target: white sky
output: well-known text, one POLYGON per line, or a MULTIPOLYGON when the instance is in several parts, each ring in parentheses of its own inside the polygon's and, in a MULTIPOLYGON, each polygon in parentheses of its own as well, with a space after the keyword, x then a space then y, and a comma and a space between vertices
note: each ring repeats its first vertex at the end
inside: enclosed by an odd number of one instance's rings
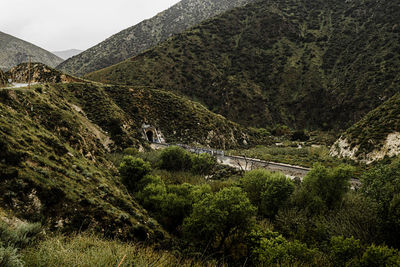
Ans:
POLYGON ((180 0, 0 0, 0 31, 4 32, 39 46, 49 51, 57 51, 71 49, 76 49, 85 50, 109 37, 114 34, 126 28, 134 25, 145 19, 147 19, 168 8, 180 0))

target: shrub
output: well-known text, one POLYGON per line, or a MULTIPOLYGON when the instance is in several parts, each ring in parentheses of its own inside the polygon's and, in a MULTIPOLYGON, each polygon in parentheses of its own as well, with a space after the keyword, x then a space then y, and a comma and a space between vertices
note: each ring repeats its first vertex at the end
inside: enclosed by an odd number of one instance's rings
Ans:
POLYGON ((244 190, 253 204, 258 207, 259 214, 268 218, 274 218, 278 211, 287 201, 294 190, 294 185, 292 181, 281 173, 272 173, 262 169, 258 169, 246 173, 241 181, 244 190))
POLYGON ((390 248, 386 246, 380 246, 370 245, 366 250, 362 256, 361 260, 360 261, 360 266, 366 267, 385 266, 400 266, 400 254, 397 250, 390 248))
POLYGON ((22 223, 18 224, 14 229, 5 224, 0 222, 0 241, 7 246, 11 246, 20 248, 24 248, 35 241, 41 231, 41 227, 40 223, 22 223))
POLYGON ((204 175, 210 173, 215 166, 217 162, 216 163, 216 158, 209 154, 205 153, 201 153, 201 154, 192 156, 192 172, 196 174, 200 174, 204 175))
POLYGON ((17 249, 11 246, 5 247, 0 243, 0 266, 5 267, 15 267, 24 266, 24 263, 20 257, 18 253, 17 249))
POLYGON ((208 194, 198 202, 193 205, 193 210, 190 216, 185 219, 183 225, 183 230, 186 237, 195 244, 203 248, 207 247, 216 249, 217 252, 221 252, 222 249, 229 250, 229 246, 226 242, 229 238, 230 244, 235 244, 234 240, 241 240, 244 235, 249 232, 253 224, 253 217, 256 212, 256 208, 252 206, 246 195, 241 188, 236 187, 223 188, 222 190, 215 194, 208 194))
POLYGON ((143 160, 139 158, 135 158, 131 156, 125 156, 123 159, 122 163, 120 165, 119 170, 121 177, 122 181, 128 189, 129 191, 133 192, 138 188, 136 188, 139 181, 144 177, 151 172, 151 168, 150 163, 146 162, 143 160))
POLYGON ((297 203, 306 208, 312 213, 318 213, 325 209, 333 209, 341 202, 343 197, 348 190, 351 183, 349 183, 354 171, 353 167, 344 165, 331 169, 326 168, 320 164, 315 164, 309 173, 304 177, 298 197, 296 201, 297 203))
POLYGON ((167 170, 174 171, 186 170, 190 170, 192 166, 192 161, 189 153, 182 148, 180 147, 175 146, 171 146, 163 150, 162 151, 160 155, 160 167, 167 170))
POLYGON ((256 265, 265 266, 271 266, 275 265, 282 266, 292 266, 295 264, 300 266, 305 265, 312 265, 318 256, 319 252, 316 250, 309 249, 306 244, 301 243, 298 241, 290 242, 277 233, 271 232, 265 237, 261 238, 256 246, 253 250, 253 257, 255 257, 256 265))
POLYGON ((359 258, 362 252, 361 249, 360 241, 353 238, 345 238, 341 236, 332 237, 330 241, 331 248, 330 251, 330 259, 333 266, 344 266, 348 263, 353 259, 353 262, 359 258))

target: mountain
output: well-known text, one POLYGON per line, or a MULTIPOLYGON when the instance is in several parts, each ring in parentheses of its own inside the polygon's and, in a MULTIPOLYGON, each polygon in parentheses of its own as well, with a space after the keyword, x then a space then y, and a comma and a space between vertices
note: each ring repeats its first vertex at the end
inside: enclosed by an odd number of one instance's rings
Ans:
POLYGON ((286 0, 265 0, 234 9, 175 36, 155 47, 116 65, 88 74, 86 78, 107 83, 147 86, 177 92, 202 103, 211 110, 241 124, 261 127, 284 124, 294 128, 323 129, 345 129, 400 90, 400 26, 398 22, 400 15, 400 6, 392 1, 384 0, 355 0, 351 1, 335 0, 298 1, 286 0))
POLYGON ((400 154, 400 94, 397 94, 374 110, 370 112, 362 119, 347 130, 334 144, 331 149, 331 156, 346 157, 358 161, 369 163, 382 159, 386 156, 395 156, 400 154))
POLYGON ((16 65, 29 60, 28 56, 31 56, 31 60, 35 62, 40 62, 50 66, 54 67, 62 62, 63 60, 55 55, 37 46, 2 32, 0 32, 0 69, 5 71, 16 65))
POLYGON ((124 30, 110 37, 104 41, 78 55, 67 60, 56 68, 73 75, 82 75, 117 63, 128 58, 136 55, 145 50, 150 48, 174 34, 184 31, 186 29, 222 12, 235 7, 244 5, 255 0, 183 0, 170 8, 148 20, 142 22, 124 30))
POLYGON ((68 49, 70 50, 58 51, 53 51, 52 53, 61 58, 65 60, 72 57, 77 55, 84 51, 83 50, 73 49, 68 49))

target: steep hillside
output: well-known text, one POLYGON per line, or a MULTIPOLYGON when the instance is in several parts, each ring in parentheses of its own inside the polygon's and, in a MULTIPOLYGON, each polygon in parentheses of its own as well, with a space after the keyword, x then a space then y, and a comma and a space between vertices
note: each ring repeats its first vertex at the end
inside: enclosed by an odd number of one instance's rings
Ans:
POLYGON ((89 79, 109 83, 149 86, 181 93, 205 104, 209 109, 243 125, 264 126, 279 123, 298 128, 312 128, 331 129, 346 128, 393 95, 400 88, 400 28, 398 20, 400 16, 400 4, 386 0, 356 0, 352 1, 334 0, 299 1, 287 0, 266 0, 232 10, 172 38, 154 48, 121 63, 87 75, 89 79))
POLYGON ((12 68, 6 72, 6 76, 14 82, 19 83, 27 83, 29 79, 29 74, 30 76, 31 82, 38 83, 49 83, 70 82, 78 82, 83 80, 67 75, 59 71, 45 65, 41 63, 31 63, 29 66, 29 63, 22 63, 12 68))
POLYGON ((7 85, 8 81, 6 76, 4 72, 0 69, 0 87, 5 87, 3 86, 7 85))
POLYGON ((147 214, 128 193, 120 181, 119 174, 111 162, 105 157, 109 148, 106 142, 108 138, 102 130, 91 122, 58 92, 47 86, 37 85, 34 90, 20 89, 0 89, 0 206, 6 210, 11 210, 18 218, 40 222, 51 230, 72 231, 83 231, 90 228, 106 235, 132 239, 154 241, 164 237, 164 231, 147 214))
POLYGON ((150 48, 174 34, 178 33, 207 19, 231 8, 244 5, 255 0, 182 0, 182 1, 163 12, 148 20, 146 20, 136 25, 126 29, 114 35, 95 46, 72 58, 67 60, 58 66, 57 68, 73 75, 81 75, 109 66, 136 55, 145 50, 150 48))
POLYGON ((54 84, 54 89, 78 105, 91 121, 97 124, 109 133, 117 145, 124 147, 131 145, 137 145, 143 141, 142 124, 154 126, 165 138, 168 143, 172 142, 199 144, 219 148, 227 148, 250 145, 268 141, 260 137, 256 131, 243 127, 209 111, 202 105, 169 92, 145 88, 118 86, 110 86, 87 83, 72 83, 68 84, 54 84))
POLYGON ((400 154, 400 95, 397 94, 374 110, 370 112, 361 120, 346 131, 334 144, 331 149, 331 155, 341 157, 347 157, 356 160, 368 163, 377 160, 382 159, 386 156, 395 156, 400 154))
POLYGON ((81 53, 82 52, 83 52, 82 50, 74 49, 68 49, 70 50, 58 51, 53 51, 52 53, 61 58, 65 60, 81 53))
POLYGON ((29 60, 27 56, 31 56, 31 60, 35 62, 40 62, 50 66, 54 67, 62 62, 63 60, 55 55, 37 46, 2 32, 0 32, 0 69, 5 71, 16 65, 29 60))

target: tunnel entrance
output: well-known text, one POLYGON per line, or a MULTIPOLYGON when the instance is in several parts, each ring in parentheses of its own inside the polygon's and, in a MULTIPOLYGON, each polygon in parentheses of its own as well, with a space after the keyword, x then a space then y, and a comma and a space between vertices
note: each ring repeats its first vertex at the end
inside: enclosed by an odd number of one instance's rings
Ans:
POLYGON ((153 132, 150 130, 146 132, 146 135, 149 142, 154 142, 154 139, 153 132))
POLYGON ((150 142, 151 143, 165 143, 165 140, 161 132, 159 131, 154 127, 150 125, 143 124, 142 126, 142 130, 143 138, 150 142))

